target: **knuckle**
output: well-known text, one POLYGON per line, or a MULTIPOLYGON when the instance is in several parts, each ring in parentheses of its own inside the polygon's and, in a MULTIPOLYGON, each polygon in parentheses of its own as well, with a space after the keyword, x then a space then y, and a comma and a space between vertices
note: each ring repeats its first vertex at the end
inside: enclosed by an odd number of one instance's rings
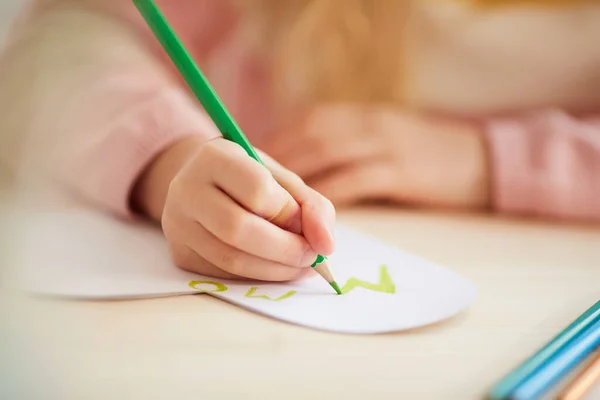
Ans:
POLYGON ((194 216, 197 212, 197 210, 203 209, 206 191, 201 188, 202 182, 195 181, 194 183, 190 184, 188 178, 177 176, 170 182, 163 213, 163 218, 169 215, 194 216))
POLYGON ((253 161, 251 167, 246 170, 248 173, 246 178, 248 179, 250 184, 255 188, 260 189, 266 189, 270 185, 273 178, 271 173, 268 169, 261 165, 253 161))
POLYGON ((242 261, 241 254, 237 252, 231 251, 226 251, 221 254, 219 258, 219 263, 218 267, 223 270, 237 276, 243 276, 244 269, 244 265, 242 261))
POLYGON ((264 210, 268 205, 269 201, 274 194, 275 185, 272 177, 269 171, 265 168, 257 164, 257 168, 248 169, 247 181, 250 188, 250 197, 248 200, 249 206, 256 212, 266 211, 264 210))
POLYGON ((229 161, 234 156, 239 156, 239 150, 243 150, 237 145, 222 138, 216 138, 205 143, 201 148, 198 154, 199 166, 206 167, 201 169, 206 170, 213 170, 216 168, 222 168, 224 163, 229 161))
POLYGON ((197 167, 200 167, 215 161, 213 160, 217 157, 218 152, 214 144, 214 141, 210 141, 202 145, 198 151, 194 160, 197 167))
POLYGON ((306 185, 306 184, 303 178, 297 174, 291 171, 289 173, 289 177, 288 179, 291 185, 295 187, 301 187, 306 185))
POLYGON ((243 156, 247 157, 245 150, 238 144, 230 141, 223 138, 218 138, 209 142, 211 154, 216 157, 221 158, 234 156, 239 157, 243 156))
POLYGON ((169 183, 168 187, 167 196, 167 201, 180 198, 183 190, 186 186, 184 183, 184 178, 181 174, 177 174, 169 183))
POLYGON ((201 154, 207 157, 218 157, 218 156, 221 152, 221 144, 220 140, 216 139, 205 142, 205 144, 201 147, 201 151, 200 149, 201 154))
POLYGON ((221 240, 236 248, 243 239, 247 234, 247 229, 245 219, 233 216, 229 216, 231 217, 225 219, 222 226, 221 240))

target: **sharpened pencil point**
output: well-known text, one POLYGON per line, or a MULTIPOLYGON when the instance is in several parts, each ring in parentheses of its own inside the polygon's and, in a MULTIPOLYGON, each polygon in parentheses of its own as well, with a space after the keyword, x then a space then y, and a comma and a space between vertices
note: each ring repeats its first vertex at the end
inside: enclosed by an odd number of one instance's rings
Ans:
POLYGON ((338 295, 342 295, 342 292, 337 283, 338 282, 332 281, 334 282, 330 282, 331 287, 335 290, 338 295))

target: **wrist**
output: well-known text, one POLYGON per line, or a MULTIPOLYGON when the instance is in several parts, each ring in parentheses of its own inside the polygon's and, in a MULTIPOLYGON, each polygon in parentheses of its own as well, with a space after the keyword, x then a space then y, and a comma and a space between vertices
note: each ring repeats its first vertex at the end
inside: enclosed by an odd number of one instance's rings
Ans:
POLYGON ((466 125, 458 128, 459 138, 461 145, 462 151, 458 152, 459 158, 456 160, 458 181, 465 205, 470 208, 488 208, 491 201, 489 156, 486 142, 477 125, 466 125))
POLYGON ((205 139, 194 137, 178 141, 167 148, 151 161, 148 165, 142 172, 136 181, 132 190, 131 197, 131 206, 134 211, 147 217, 157 222, 161 222, 162 214, 171 182, 187 162, 195 155, 199 148, 205 141, 205 139))

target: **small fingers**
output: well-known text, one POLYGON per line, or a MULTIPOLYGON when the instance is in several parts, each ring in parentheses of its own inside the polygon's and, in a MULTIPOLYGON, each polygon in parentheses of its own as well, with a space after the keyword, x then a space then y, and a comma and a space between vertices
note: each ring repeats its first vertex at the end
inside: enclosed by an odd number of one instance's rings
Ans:
POLYGON ((212 143, 206 150, 206 157, 213 169, 213 183, 234 200, 248 210, 282 228, 300 234, 301 228, 300 207, 294 199, 275 179, 266 167, 248 156, 242 148, 234 143, 223 141, 212 143))
POLYGON ((189 271, 226 279, 237 279, 241 278, 272 282, 283 282, 297 279, 304 275, 306 270, 288 266, 267 260, 244 252, 221 241, 199 224, 191 223, 182 231, 182 236, 186 238, 184 254, 179 266, 189 271))
POLYGON ((266 167, 251 158, 236 144, 217 139, 207 143, 193 163, 188 165, 189 171, 179 179, 173 181, 170 192, 177 201, 168 202, 169 214, 180 214, 197 222, 213 235, 226 244, 245 253, 280 264, 296 267, 307 267, 313 263, 317 255, 307 240, 302 236, 302 211, 300 206, 291 194, 280 185, 266 167))
POLYGON ((308 267, 314 260, 316 254, 304 237, 285 230, 256 215, 249 212, 241 207, 219 189, 214 187, 207 187, 203 196, 199 198, 195 209, 199 210, 193 218, 222 241, 249 254, 286 265, 297 267, 308 267))

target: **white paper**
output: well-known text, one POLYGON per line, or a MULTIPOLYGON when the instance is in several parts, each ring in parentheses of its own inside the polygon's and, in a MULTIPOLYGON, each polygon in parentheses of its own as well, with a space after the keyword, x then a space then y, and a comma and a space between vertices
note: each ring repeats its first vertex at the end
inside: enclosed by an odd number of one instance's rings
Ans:
POLYGON ((346 227, 336 229, 336 253, 328 259, 341 288, 352 278, 378 285, 381 273, 388 274, 393 286, 388 283, 387 292, 376 291, 360 286, 340 296, 335 294, 328 284, 318 275, 285 285, 259 282, 235 282, 205 277, 183 271, 174 265, 170 258, 165 241, 158 228, 138 223, 126 223, 93 213, 47 213, 43 214, 30 214, 25 222, 21 221, 17 252, 17 268, 22 272, 23 284, 26 289, 37 293, 87 299, 113 299, 142 298, 200 293, 204 290, 215 290, 218 286, 208 283, 200 283, 191 288, 190 281, 216 281, 222 291, 209 294, 250 310, 292 323, 312 328, 345 333, 381 333, 413 328, 437 322, 452 316, 465 308, 474 300, 476 293, 475 287, 452 271, 414 256, 346 227), (260 297, 247 297, 265 295, 274 300, 287 294, 286 298, 276 301, 260 297))

